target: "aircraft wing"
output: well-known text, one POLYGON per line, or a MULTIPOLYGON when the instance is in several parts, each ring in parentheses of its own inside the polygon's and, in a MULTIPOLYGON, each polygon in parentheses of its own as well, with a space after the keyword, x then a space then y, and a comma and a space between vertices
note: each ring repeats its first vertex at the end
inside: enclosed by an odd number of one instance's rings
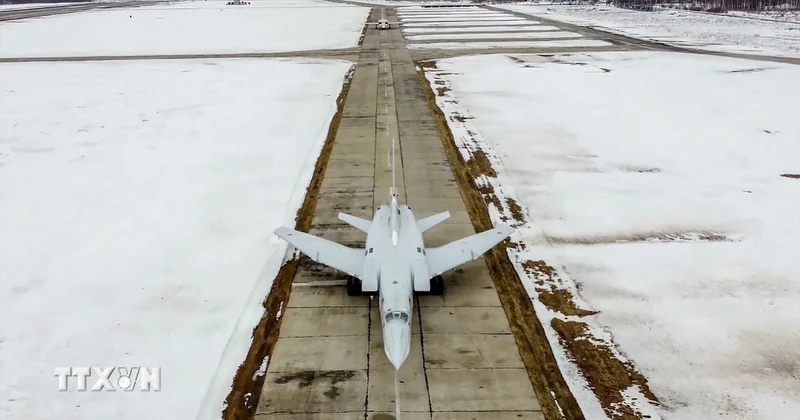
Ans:
POLYGON ((429 272, 431 277, 441 274, 462 264, 478 258, 494 246, 508 237, 514 230, 512 227, 504 224, 498 223, 495 228, 455 241, 441 247, 431 248, 426 249, 426 259, 428 264, 429 272))
POLYGON ((360 279, 364 265, 365 250, 352 248, 315 236, 284 227, 280 227, 274 231, 274 233, 294 246, 310 258, 315 261, 331 267, 360 279))
POLYGON ((372 220, 367 220, 341 212, 337 215, 339 219, 360 230, 365 233, 369 233, 372 224, 372 220))
POLYGON ((417 222, 420 233, 423 233, 442 222, 450 217, 449 211, 441 213, 421 219, 417 222))

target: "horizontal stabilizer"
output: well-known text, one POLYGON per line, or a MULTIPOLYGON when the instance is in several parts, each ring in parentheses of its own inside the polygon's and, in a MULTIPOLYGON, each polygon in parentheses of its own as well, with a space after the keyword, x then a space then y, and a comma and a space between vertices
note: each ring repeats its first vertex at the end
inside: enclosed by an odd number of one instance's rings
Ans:
POLYGON ((367 220, 354 216, 340 212, 338 215, 339 219, 360 230, 365 233, 369 233, 370 228, 372 224, 372 221, 367 220))
POLYGON ((421 219, 417 222, 420 233, 423 233, 435 226, 444 221, 450 217, 449 211, 441 213, 421 219))
POLYGON ((289 228, 284 227, 280 227, 274 231, 276 235, 285 240, 313 260, 348 274, 355 277, 360 278, 364 266, 365 250, 361 249, 350 248, 334 242, 289 228))
POLYGON ((426 258, 429 269, 429 273, 431 277, 441 274, 462 264, 478 258, 490 249, 511 235, 515 231, 512 227, 504 224, 498 223, 495 228, 452 242, 444 246, 435 248, 428 248, 426 251, 426 258))

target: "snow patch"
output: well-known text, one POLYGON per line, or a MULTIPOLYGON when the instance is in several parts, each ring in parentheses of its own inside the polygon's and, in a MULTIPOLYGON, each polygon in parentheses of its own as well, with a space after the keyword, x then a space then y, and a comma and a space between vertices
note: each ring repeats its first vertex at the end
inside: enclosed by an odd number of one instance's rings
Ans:
POLYGON ((797 180, 779 175, 800 173, 800 83, 795 66, 718 57, 659 52, 608 52, 553 55, 475 56, 441 60, 425 72, 433 87, 441 87, 436 101, 445 113, 461 153, 467 160, 479 152, 485 154, 498 176, 476 179, 480 185, 490 185, 497 199, 490 204, 491 217, 513 223, 517 230, 510 239, 520 246, 508 250, 551 343, 561 370, 588 419, 607 417, 551 325, 552 319, 586 322, 591 342, 607 344, 618 361, 635 363, 662 405, 652 404, 638 387, 621 390, 622 402, 614 410, 626 407, 654 418, 752 420, 790 418, 800 410, 796 374, 800 359, 800 259, 800 188, 797 180), (538 282, 572 295, 576 316, 552 311, 538 282), (548 279, 536 278, 523 268, 525 261, 543 261, 555 271, 548 279), (513 199, 521 209, 516 216, 507 199, 513 199))
POLYGON ((254 381, 259 377, 264 376, 266 373, 268 366, 270 357, 267 354, 257 370, 254 374, 251 379, 254 381))
POLYGON ((91 5, 91 2, 64 2, 62 3, 36 3, 14 4, 0 4, 0 11, 5 11, 20 10, 31 9, 44 8, 64 6, 81 5, 91 5))
MULTIPOLYGON (((515 32, 546 31, 559 31, 560 28, 553 26, 534 24, 523 26, 483 26, 479 28, 465 27, 458 27, 450 28, 446 27, 440 28, 433 27, 413 28, 403 27, 402 30, 404 34, 416 34, 429 33, 433 34, 446 33, 479 32, 487 33, 492 32, 500 32, 504 33, 515 32)), ((497 34, 504 37, 504 34, 497 34)))
POLYGON ((11 420, 91 418, 143 419, 153 415, 170 419, 218 418, 232 379, 250 345, 252 329, 263 314, 263 301, 288 247, 271 233, 278 226, 293 223, 337 107, 336 100, 351 62, 302 60, 172 60, 164 61, 0 64, 0 257, 0 366, 0 418, 11 420), (162 392, 57 392, 53 369, 59 366, 161 366, 162 392))
POLYGON ((638 38, 701 50, 800 57, 800 31, 797 24, 772 22, 754 19, 744 19, 722 15, 669 9, 650 12, 644 12, 609 6, 579 6, 559 5, 555 6, 519 5, 498 5, 497 7, 537 17, 547 18, 638 38))
POLYGON ((469 27, 492 26, 528 26, 539 25, 540 22, 523 19, 516 20, 503 20, 481 21, 464 21, 448 22, 444 24, 440 22, 411 22, 403 24, 403 29, 410 28, 443 27, 441 26, 454 27, 469 27))
POLYGON ((611 46, 612 44, 605 41, 586 39, 578 39, 576 40, 552 40, 530 41, 490 41, 482 42, 478 41, 470 42, 445 42, 408 44, 407 48, 412 50, 435 49, 477 49, 500 48, 559 48, 582 47, 602 47, 611 46))
POLYGON ((487 39, 492 39, 499 38, 507 40, 520 39, 546 39, 569 38, 582 38, 580 34, 570 32, 558 31, 550 32, 514 33, 479 33, 457 34, 440 34, 410 35, 405 37, 407 41, 443 40, 464 40, 487 39))
POLYGON ((0 23, 0 57, 80 56, 178 54, 204 54, 280 52, 356 47, 370 8, 307 0, 273 2, 254 0, 247 6, 225 6, 226 0, 211 0, 122 9, 100 9, 79 13, 59 15, 20 21, 0 23))

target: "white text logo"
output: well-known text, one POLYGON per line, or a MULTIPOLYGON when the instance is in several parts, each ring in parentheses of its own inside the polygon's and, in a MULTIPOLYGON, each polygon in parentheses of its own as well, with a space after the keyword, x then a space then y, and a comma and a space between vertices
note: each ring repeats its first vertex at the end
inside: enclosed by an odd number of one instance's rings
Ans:
POLYGON ((56 367, 53 374, 58 378, 58 391, 76 391, 133 391, 138 381, 140 391, 160 391, 161 386, 160 379, 160 368, 156 367, 151 368, 145 367, 56 367), (70 382, 74 382, 74 386, 70 386, 70 382), (69 380, 75 377, 74 381, 69 380))

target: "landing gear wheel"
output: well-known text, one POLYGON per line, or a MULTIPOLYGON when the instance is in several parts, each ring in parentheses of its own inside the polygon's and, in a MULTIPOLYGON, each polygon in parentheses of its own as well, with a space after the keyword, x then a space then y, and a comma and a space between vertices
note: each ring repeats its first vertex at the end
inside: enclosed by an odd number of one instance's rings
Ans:
POLYGON ((348 276, 347 281, 347 296, 358 296, 362 295, 362 288, 361 281, 355 277, 351 276, 348 276))
POLYGON ((442 275, 434 276, 430 281, 430 295, 442 296, 444 293, 444 281, 442 275))

